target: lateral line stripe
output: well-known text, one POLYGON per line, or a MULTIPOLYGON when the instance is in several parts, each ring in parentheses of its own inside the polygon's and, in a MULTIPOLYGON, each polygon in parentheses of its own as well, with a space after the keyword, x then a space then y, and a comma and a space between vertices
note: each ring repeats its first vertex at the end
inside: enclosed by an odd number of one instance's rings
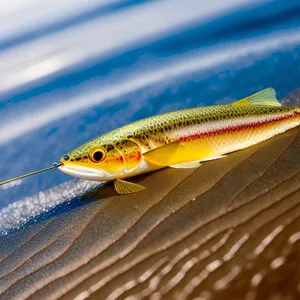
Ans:
POLYGON ((285 115, 277 115, 273 118, 269 118, 257 120, 254 122, 250 122, 239 124, 232 125, 227 127, 222 127, 214 129, 202 131, 188 135, 182 136, 178 140, 182 142, 189 140, 199 138, 205 136, 210 136, 218 134, 223 134, 227 132, 232 132, 249 128, 250 129, 256 128, 262 126, 273 124, 277 122, 282 121, 295 117, 299 114, 298 113, 292 112, 292 113, 285 115))

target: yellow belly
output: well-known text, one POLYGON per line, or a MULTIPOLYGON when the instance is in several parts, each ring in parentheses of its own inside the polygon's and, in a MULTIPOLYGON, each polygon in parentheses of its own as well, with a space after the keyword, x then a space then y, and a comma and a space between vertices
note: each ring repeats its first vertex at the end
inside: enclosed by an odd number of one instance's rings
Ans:
POLYGON ((264 124, 252 128, 250 127, 236 130, 232 129, 228 130, 224 129, 223 131, 201 135, 198 137, 194 137, 190 139, 187 139, 181 143, 176 155, 172 160, 172 164, 178 164, 183 162, 192 161, 203 160, 219 156, 248 147, 268 139, 276 135, 299 125, 299 118, 293 118, 268 124, 264 124))

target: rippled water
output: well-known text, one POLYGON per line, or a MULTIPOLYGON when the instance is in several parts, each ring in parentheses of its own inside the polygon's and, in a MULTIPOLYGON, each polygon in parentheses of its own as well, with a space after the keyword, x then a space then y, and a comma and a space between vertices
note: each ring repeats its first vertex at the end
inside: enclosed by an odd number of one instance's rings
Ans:
MULTIPOLYGON (((4 179, 47 166, 73 148, 102 133, 134 120, 167 111, 199 105, 229 102, 270 86, 275 87, 279 99, 299 86, 300 46, 300 1, 230 1, 212 0, 205 4, 195 0, 117 1, 97 0, 89 1, 89 5, 80 2, 48 0, 42 2, 35 0, 21 1, 4 0, 0 12, 0 129, 0 155, 2 159, 0 166, 0 178, 4 179)), ((79 181, 55 170, 0 187, 0 234, 4 234, 11 229, 63 212, 82 204, 77 197, 90 188, 95 187, 96 183, 79 181)))

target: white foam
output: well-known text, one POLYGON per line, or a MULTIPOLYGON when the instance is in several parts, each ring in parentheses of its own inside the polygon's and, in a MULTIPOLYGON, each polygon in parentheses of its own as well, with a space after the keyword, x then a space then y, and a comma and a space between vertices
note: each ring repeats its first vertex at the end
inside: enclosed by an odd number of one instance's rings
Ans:
POLYGON ((37 194, 15 202, 0 210, 0 236, 8 234, 11 230, 19 228, 31 219, 37 217, 41 214, 47 212, 58 205, 71 200, 75 197, 79 196, 91 189, 101 184, 101 183, 93 181, 71 180, 46 191, 40 192, 37 194))

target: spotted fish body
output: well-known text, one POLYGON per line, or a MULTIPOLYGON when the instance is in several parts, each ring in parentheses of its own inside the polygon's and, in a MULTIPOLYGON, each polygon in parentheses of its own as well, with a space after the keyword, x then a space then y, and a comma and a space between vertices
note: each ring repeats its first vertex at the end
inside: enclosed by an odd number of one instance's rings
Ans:
POLYGON ((274 89, 266 89, 254 95, 231 104, 192 108, 159 115, 144 119, 127 125, 107 133, 81 146, 68 154, 68 160, 62 159, 63 166, 59 168, 64 172, 79 178, 97 180, 111 180, 122 179, 169 166, 180 167, 185 167, 189 164, 196 167, 199 162, 222 157, 228 153, 251 146, 294 127, 300 125, 300 107, 283 107, 276 99, 274 89), (91 152, 104 149, 105 158, 100 161, 92 161, 91 152))

